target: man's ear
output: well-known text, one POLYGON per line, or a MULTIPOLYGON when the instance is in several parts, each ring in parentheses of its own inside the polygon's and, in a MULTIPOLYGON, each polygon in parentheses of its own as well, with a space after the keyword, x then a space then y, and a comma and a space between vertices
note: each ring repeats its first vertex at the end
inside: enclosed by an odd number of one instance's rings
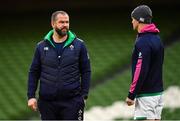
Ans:
POLYGON ((139 24, 140 24, 140 22, 136 20, 136 23, 139 24))
POLYGON ((54 23, 55 22, 51 21, 51 25, 54 29, 54 23))

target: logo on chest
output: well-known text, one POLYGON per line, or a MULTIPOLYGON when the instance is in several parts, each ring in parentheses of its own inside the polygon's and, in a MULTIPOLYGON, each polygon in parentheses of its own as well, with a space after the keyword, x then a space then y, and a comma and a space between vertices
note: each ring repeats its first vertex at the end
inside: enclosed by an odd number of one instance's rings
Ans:
POLYGON ((72 45, 71 45, 68 47, 72 50, 74 50, 74 46, 72 45))
POLYGON ((139 51, 138 58, 142 58, 142 53, 140 52, 139 51))
POLYGON ((44 51, 48 51, 50 49, 48 47, 44 47, 44 51))

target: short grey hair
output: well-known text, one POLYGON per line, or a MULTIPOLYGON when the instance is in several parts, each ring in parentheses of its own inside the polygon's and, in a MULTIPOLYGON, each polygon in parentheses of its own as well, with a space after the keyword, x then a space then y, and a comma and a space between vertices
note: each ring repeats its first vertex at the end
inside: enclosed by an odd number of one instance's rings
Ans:
POLYGON ((56 21, 57 15, 59 14, 66 15, 70 16, 66 13, 68 12, 62 11, 55 11, 53 14, 52 12, 51 21, 56 21))

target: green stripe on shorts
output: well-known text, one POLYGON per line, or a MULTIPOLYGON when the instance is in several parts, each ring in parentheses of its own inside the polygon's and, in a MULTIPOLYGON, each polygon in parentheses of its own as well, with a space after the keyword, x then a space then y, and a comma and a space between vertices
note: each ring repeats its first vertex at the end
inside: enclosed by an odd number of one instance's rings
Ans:
POLYGON ((148 118, 146 117, 135 117, 135 120, 146 120, 148 118))
POLYGON ((141 94, 137 95, 136 98, 140 97, 153 96, 162 95, 162 92, 156 92, 158 93, 153 93, 141 94))

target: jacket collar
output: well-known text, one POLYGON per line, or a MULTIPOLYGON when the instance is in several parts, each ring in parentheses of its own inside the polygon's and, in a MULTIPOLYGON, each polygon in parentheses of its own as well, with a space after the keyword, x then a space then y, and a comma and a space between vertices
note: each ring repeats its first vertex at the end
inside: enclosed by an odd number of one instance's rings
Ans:
MULTIPOLYGON (((63 48, 71 44, 76 37, 75 34, 73 34, 69 29, 68 34, 68 38, 65 43, 63 48)), ((45 35, 44 40, 49 42, 54 48, 55 46, 52 41, 53 41, 51 38, 54 32, 54 30, 50 30, 46 36, 45 35)))

